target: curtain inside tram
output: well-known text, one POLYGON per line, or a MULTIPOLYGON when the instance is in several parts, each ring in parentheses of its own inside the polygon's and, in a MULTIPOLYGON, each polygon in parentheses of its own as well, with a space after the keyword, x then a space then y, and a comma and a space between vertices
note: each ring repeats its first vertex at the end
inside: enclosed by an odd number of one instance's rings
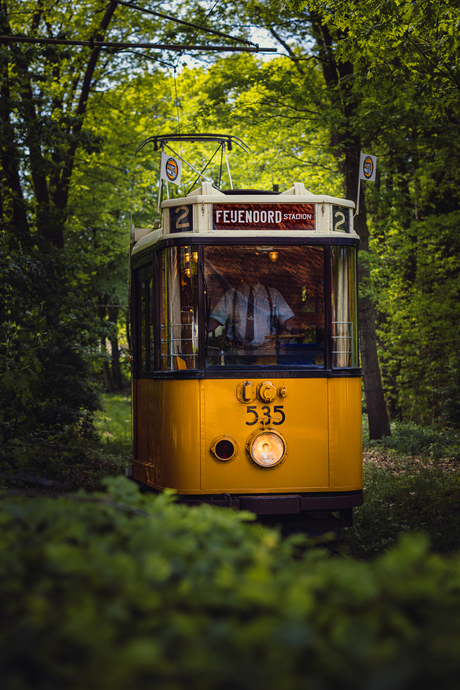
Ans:
POLYGON ((357 328, 356 279, 356 250, 350 247, 334 246, 332 250, 332 321, 333 355, 332 364, 334 368, 353 367, 358 366, 357 328))
POLYGON ((161 342, 161 349, 160 353, 162 370, 178 370, 193 369, 197 367, 198 345, 198 293, 197 278, 198 253, 196 247, 171 247, 164 250, 162 258, 162 272, 160 284, 162 297, 162 306, 160 314, 161 342))

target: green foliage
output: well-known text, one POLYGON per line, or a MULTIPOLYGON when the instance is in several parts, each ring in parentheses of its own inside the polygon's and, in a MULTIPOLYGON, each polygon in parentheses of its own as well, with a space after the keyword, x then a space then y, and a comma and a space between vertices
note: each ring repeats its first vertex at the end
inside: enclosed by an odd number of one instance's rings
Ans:
MULTIPOLYGON (((329 132, 323 121, 324 104, 320 74, 317 69, 311 69, 307 75, 300 73, 289 59, 281 57, 264 62, 251 55, 242 54, 219 60, 200 79, 199 99, 196 108, 188 117, 195 129, 206 131, 224 127, 242 138, 251 148, 250 156, 243 156, 237 150, 231 153, 234 187, 272 189, 272 184, 279 184, 281 191, 290 187, 293 182, 301 180, 312 193, 327 193, 340 196, 341 184, 335 159, 329 143, 329 132)), ((194 75, 181 74, 179 84, 188 80, 194 75)))
POLYGON ((459 211, 412 222, 412 232, 402 236, 396 227, 389 230, 385 246, 374 243, 380 259, 375 275, 379 290, 379 305, 385 315, 379 327, 382 363, 384 367, 384 379, 392 405, 402 419, 432 423, 437 419, 458 427, 460 419, 457 401, 460 393, 458 369, 460 346, 457 335, 460 316, 458 294, 460 269, 458 232, 459 211), (408 274, 411 264, 417 267, 409 280, 408 274))
POLYGON ((367 417, 363 414, 363 447, 368 450, 377 449, 388 449, 395 452, 398 457, 409 456, 415 456, 436 461, 446 458, 457 461, 460 457, 460 436, 457 429, 438 425, 421 425, 414 422, 401 422, 396 420, 391 423, 391 436, 376 440, 370 440, 368 426, 367 417))
POLYGON ((401 688, 458 687, 460 629, 460 561, 430 555, 426 538, 413 536, 373 563, 358 563, 345 558, 337 559, 314 549, 300 555, 294 542, 281 542, 276 533, 245 522, 250 516, 204 506, 192 509, 175 505, 168 496, 139 495, 135 486, 122 478, 108 482, 108 494, 54 498, 1 497, 0 561, 2 625, 0 629, 2 682, 4 690, 70 688, 129 690, 148 688, 264 688, 268 690, 401 688))
POLYGON ((438 460, 445 458, 460 460, 460 439, 458 434, 447 428, 423 426, 410 422, 392 422, 392 436, 368 442, 370 447, 382 447, 395 450, 399 454, 423 457, 438 460))
POLYGON ((401 534, 422 530, 429 536, 434 551, 444 554, 451 554, 457 551, 460 540, 460 475, 459 471, 460 449, 460 436, 458 432, 448 428, 393 421, 391 425, 391 436, 370 441, 365 416, 363 420, 365 504, 354 510, 354 527, 343 529, 338 548, 356 558, 368 559, 384 552, 396 543, 401 534))
POLYGON ((94 315, 93 302, 81 288, 72 283, 67 257, 43 240, 23 253, 9 246, 6 240, 9 234, 3 233, 0 248, 0 443, 1 472, 37 474, 50 477, 72 457, 81 451, 80 442, 92 435, 92 414, 98 406, 98 393, 93 354, 98 332, 98 325, 94 315), (68 273, 64 279, 64 266, 68 273))
POLYGON ((379 311, 379 352, 388 407, 392 418, 428 423, 439 420, 455 426, 459 424, 458 394, 458 232, 460 197, 458 126, 460 112, 458 50, 459 4, 439 1, 401 2, 340 0, 330 1, 291 2, 296 12, 308 15, 316 34, 329 37, 339 69, 349 65, 346 77, 340 76, 337 88, 348 86, 350 102, 356 104, 352 129, 361 136, 364 148, 378 155, 378 177, 376 185, 366 185, 367 207, 372 217, 370 280, 361 286, 361 292, 371 296, 379 311))
POLYGON ((456 58, 459 48, 459 3, 439 0, 419 0, 415 3, 404 0, 398 2, 374 0, 339 0, 332 2, 314 1, 307 3, 311 9, 322 13, 323 20, 340 30, 342 39, 339 47, 344 57, 348 57, 351 51, 356 56, 360 79, 378 82, 382 91, 381 99, 394 95, 403 80, 407 88, 399 94, 395 110, 408 110, 412 106, 407 93, 426 109, 432 119, 445 118, 452 121, 452 111, 458 110, 458 89, 460 82, 460 71, 456 58), (385 58, 391 53, 391 63, 385 58))

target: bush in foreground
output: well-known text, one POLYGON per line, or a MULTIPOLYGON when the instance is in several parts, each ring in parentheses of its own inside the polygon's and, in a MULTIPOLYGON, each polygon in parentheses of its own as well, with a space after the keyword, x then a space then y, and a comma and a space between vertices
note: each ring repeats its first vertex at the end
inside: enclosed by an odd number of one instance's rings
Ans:
POLYGON ((148 690, 262 689, 267 690, 417 688, 457 688, 460 669, 460 558, 446 559, 429 553, 426 541, 421 535, 404 538, 397 548, 371 563, 360 563, 344 558, 333 558, 316 548, 301 551, 295 541, 281 542, 277 534, 247 522, 248 516, 205 506, 192 509, 175 505, 169 496, 143 496, 124 478, 107 480, 108 493, 57 498, 4 496, 0 504, 0 653, 2 690, 148 690))

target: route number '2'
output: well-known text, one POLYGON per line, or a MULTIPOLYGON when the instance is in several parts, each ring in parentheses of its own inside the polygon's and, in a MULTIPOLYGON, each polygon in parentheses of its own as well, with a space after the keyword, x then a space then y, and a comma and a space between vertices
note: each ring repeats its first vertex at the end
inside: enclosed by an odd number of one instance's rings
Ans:
POLYGON ((337 211, 334 215, 334 219, 338 219, 334 226, 334 231, 336 232, 338 231, 345 232, 345 227, 340 227, 345 225, 345 215, 342 211, 337 211))
POLYGON ((350 220, 349 209, 344 207, 334 206, 332 207, 333 215, 333 231, 337 232, 350 233, 350 220))
POLYGON ((178 214, 176 224, 176 229, 189 229, 190 223, 185 220, 189 214, 189 207, 185 206, 181 206, 176 209, 176 211, 178 214), (180 211, 180 216, 179 214, 180 211))
POLYGON ((183 205, 170 208, 170 233, 181 232, 189 232, 193 231, 193 214, 191 205, 183 205))
POLYGON ((252 421, 247 421, 245 425, 251 426, 257 424, 260 420, 261 426, 268 426, 271 424, 276 425, 280 425, 284 423, 285 419, 285 414, 282 406, 274 406, 273 411, 274 414, 280 415, 281 416, 273 419, 271 411, 270 406, 266 405, 261 408, 263 412, 262 419, 260 419, 258 411, 256 406, 247 406, 247 413, 253 415, 254 417, 252 421))

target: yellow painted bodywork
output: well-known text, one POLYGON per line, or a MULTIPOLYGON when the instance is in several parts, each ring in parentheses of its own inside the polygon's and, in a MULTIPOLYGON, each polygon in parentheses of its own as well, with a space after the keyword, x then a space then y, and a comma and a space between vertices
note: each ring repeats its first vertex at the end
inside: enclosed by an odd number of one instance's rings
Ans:
MULTIPOLYGON (((240 402, 237 397, 237 386, 245 379, 163 380, 133 380, 134 430, 134 478, 157 489, 174 488, 180 494, 321 492, 328 491, 352 491, 362 489, 361 390, 360 377, 314 378, 268 378, 278 390, 285 386, 287 397, 278 396, 268 404, 257 399, 249 404, 240 402), (272 469, 259 468, 252 464, 246 451, 246 444, 250 436, 264 428, 273 428, 281 433, 287 444, 287 453, 284 462, 272 469), (238 444, 238 453, 231 462, 218 462, 209 451, 213 441, 218 436, 229 436, 238 444), (247 423, 255 420, 255 412, 260 420, 253 426, 247 423), (274 424, 282 419, 282 412, 285 416, 284 424, 274 424), (263 428, 260 419, 268 424, 263 428)), ((259 384, 261 380, 253 379, 252 383, 259 384)))

